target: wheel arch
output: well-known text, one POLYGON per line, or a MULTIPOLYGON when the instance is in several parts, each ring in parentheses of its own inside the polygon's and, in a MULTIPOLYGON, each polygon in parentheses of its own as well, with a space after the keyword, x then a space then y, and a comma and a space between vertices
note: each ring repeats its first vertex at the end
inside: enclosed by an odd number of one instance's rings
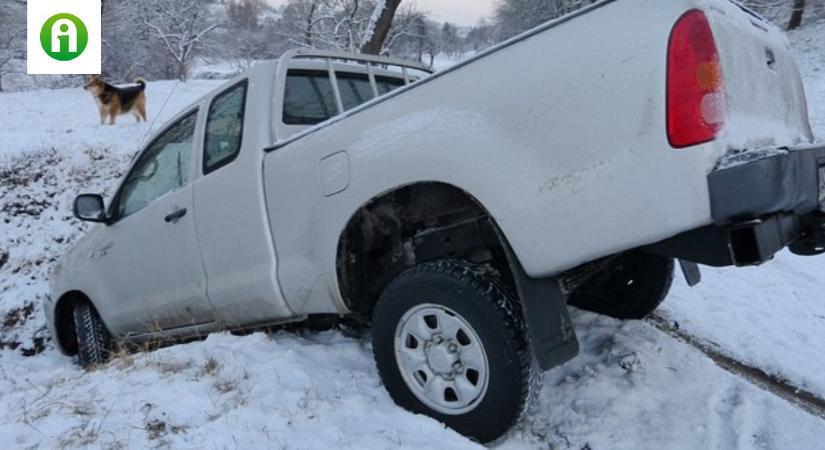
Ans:
POLYGON ((505 237, 487 208, 472 194, 453 184, 437 181, 424 181, 395 187, 374 196, 360 206, 350 217, 339 236, 336 251, 336 274, 341 297, 348 309, 368 319, 383 287, 398 274, 415 264, 441 258, 463 259, 488 266, 506 280, 512 280, 512 274, 505 250, 508 246, 505 237))

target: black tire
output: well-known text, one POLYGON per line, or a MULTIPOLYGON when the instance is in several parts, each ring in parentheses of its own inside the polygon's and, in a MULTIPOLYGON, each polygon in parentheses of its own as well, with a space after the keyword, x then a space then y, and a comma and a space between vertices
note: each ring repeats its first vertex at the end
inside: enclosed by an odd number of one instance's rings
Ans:
MULTIPOLYGON (((386 286, 374 311, 372 326, 374 355, 379 372, 386 388, 396 404, 410 411, 430 416, 463 434, 482 442, 489 442, 502 436, 518 421, 525 409, 532 392, 537 389, 535 373, 518 302, 491 277, 486 275, 477 267, 462 261, 444 260, 419 265, 402 273, 386 286), (400 321, 408 312, 434 304, 450 310, 467 323, 481 342, 488 366, 486 390, 469 406, 470 410, 453 413, 440 412, 421 401, 411 389, 401 374, 400 364, 396 360, 395 336, 401 329, 400 321)), ((432 341, 426 341, 421 353, 429 355, 424 349, 432 345, 432 341)), ((470 377, 469 365, 465 370, 465 376, 470 377)), ((432 369, 428 355, 426 364, 432 369)), ((459 332, 456 344, 461 340, 459 332)), ((468 348, 463 346, 459 354, 468 348)))
POLYGON ((643 319, 657 309, 669 292, 674 277, 674 259, 638 251, 633 251, 620 256, 611 262, 596 275, 570 296, 569 304, 575 307, 622 320, 643 319))
POLYGON ((113 347, 113 342, 112 337, 94 307, 89 302, 76 302, 73 309, 73 314, 79 361, 80 365, 84 367, 90 367, 102 364, 108 361, 113 347))

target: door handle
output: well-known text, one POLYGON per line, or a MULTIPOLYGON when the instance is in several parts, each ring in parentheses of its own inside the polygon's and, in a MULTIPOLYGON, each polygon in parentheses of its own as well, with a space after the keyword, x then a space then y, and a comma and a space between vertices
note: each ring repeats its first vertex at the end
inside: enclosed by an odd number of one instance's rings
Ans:
POLYGON ((165 222, 169 223, 173 223, 176 222, 187 214, 187 210, 186 208, 182 208, 180 209, 175 211, 169 214, 164 218, 165 222))

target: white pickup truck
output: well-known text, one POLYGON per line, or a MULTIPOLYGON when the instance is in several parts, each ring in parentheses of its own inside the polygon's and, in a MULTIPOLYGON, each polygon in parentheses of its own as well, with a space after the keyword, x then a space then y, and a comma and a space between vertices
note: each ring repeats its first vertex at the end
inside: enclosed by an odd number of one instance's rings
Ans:
POLYGON ((100 195, 82 195, 75 201, 75 215, 99 223, 56 266, 46 310, 57 346, 86 365, 104 362, 115 343, 187 338, 214 331, 301 321, 320 315, 346 316, 371 324, 375 357, 383 382, 398 405, 433 417, 484 443, 503 435, 524 411, 536 371, 549 369, 574 357, 579 347, 567 313, 567 303, 620 318, 642 318, 656 308, 668 291, 677 259, 690 282, 698 282, 696 263, 718 266, 762 264, 785 246, 799 254, 820 254, 824 246, 825 149, 814 147, 800 77, 783 34, 751 12, 727 0, 607 0, 530 31, 443 72, 431 75, 413 63, 366 56, 297 51, 245 73, 183 111, 141 151, 107 208, 100 195))

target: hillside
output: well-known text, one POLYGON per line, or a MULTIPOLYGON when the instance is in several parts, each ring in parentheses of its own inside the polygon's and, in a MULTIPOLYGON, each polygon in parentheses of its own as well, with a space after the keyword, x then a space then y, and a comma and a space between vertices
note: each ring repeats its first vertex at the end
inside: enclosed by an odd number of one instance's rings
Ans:
MULTIPOLYGON (((129 117, 116 127, 100 127, 93 100, 81 88, 0 94, 0 223, 0 439, 6 448, 354 448, 481 448, 431 419, 397 409, 381 385, 373 361, 368 337, 341 331, 281 331, 238 336, 217 333, 206 340, 143 353, 123 354, 105 367, 87 373, 56 351, 46 334, 42 309, 50 266, 87 227, 71 217, 71 202, 77 192, 110 192, 136 150, 153 128, 219 83, 210 81, 163 82, 149 84, 149 124, 137 124, 129 117)), ((771 449, 824 448, 825 421, 723 369, 692 346, 682 343, 645 321, 621 322, 574 310, 575 326, 583 345, 580 357, 546 374, 544 387, 530 417, 496 447, 504 449, 565 448, 575 449, 750 448, 771 449)), ((799 258, 783 252, 774 262, 757 269, 703 269, 704 283, 690 290, 680 279, 659 314, 671 325, 717 351, 825 398, 825 360, 820 351, 825 338, 825 258, 799 258)), ((804 75, 815 133, 825 138, 825 23, 807 27, 790 34, 804 75)))

